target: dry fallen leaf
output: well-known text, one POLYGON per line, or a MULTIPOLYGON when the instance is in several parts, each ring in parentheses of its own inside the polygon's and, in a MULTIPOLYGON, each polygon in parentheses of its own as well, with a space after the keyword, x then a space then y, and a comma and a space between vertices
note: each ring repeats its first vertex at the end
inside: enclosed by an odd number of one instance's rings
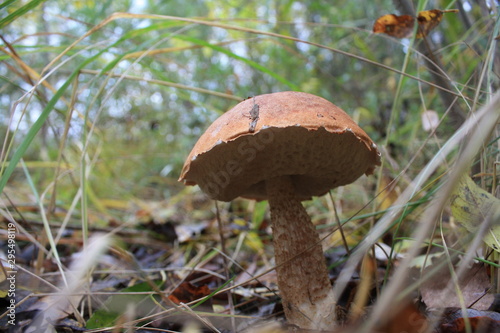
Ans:
MULTIPOLYGON (((390 316, 391 319, 386 322, 378 327, 374 332, 397 333, 403 332, 412 333, 416 333, 425 332, 429 331, 429 324, 427 319, 423 313, 419 310, 415 304, 411 303, 401 304, 397 311, 390 316)), ((381 322, 385 322, 382 319, 381 322)))
POLYGON ((422 11, 418 13, 417 20, 419 26, 419 30, 417 33, 417 38, 422 38, 420 37, 425 36, 441 22, 444 11, 434 9, 432 10, 422 11))
MULTIPOLYGON (((471 331, 475 333, 481 333, 500 332, 500 313, 492 311, 481 311, 470 309, 466 309, 467 317, 470 324, 471 331)), ((468 332, 467 328, 466 319, 464 318, 464 314, 460 308, 447 308, 443 313, 439 327, 439 333, 464 333, 468 332)))
MULTIPOLYGON (((400 38, 408 38, 412 34, 415 22, 415 18, 409 15, 402 15, 388 14, 380 17, 375 21, 373 28, 373 33, 384 33, 393 37, 400 38)), ((418 13, 416 20, 419 26, 416 37, 421 38, 425 36, 441 22, 444 13, 459 12, 456 9, 444 10, 433 9, 431 10, 422 11, 418 13)))
POLYGON ((449 286, 449 281, 451 278, 449 270, 444 267, 436 277, 426 280, 425 278, 426 273, 431 271, 435 268, 431 266, 424 270, 424 278, 425 282, 421 285, 420 292, 422 297, 422 301, 426 304, 428 308, 434 309, 438 308, 459 307, 461 306, 460 298, 464 301, 466 306, 478 310, 486 310, 490 307, 494 300, 494 295, 487 292, 491 288, 490 278, 487 273, 487 268, 481 264, 474 264, 459 281, 459 287, 461 294, 457 294, 456 286, 449 286))
MULTIPOLYGON (((384 316, 378 319, 376 327, 369 332, 383 333, 413 333, 432 332, 429 330, 431 326, 426 316, 417 305, 409 301, 400 303, 397 308, 390 312, 386 312, 384 316)), ((358 320, 347 325, 342 328, 338 328, 335 332, 340 333, 353 333, 367 330, 363 327, 364 320, 358 320)))
POLYGON ((210 294, 210 290, 207 285, 203 285, 199 287, 195 286, 189 282, 183 282, 167 297, 177 304, 184 303, 188 303, 195 300, 202 298, 210 294))
POLYGON ((460 225, 466 229, 471 233, 476 233, 481 224, 491 218, 493 219, 492 223, 483 240, 489 246, 500 253, 500 223, 499 219, 500 209, 500 200, 477 185, 474 182, 469 176, 465 175, 460 180, 450 198, 452 215, 460 225))
POLYGON ((394 14, 388 14, 378 18, 375 23, 373 27, 373 33, 384 33, 397 38, 406 38, 411 36, 413 29, 415 19, 409 15, 403 15, 399 16, 394 14))

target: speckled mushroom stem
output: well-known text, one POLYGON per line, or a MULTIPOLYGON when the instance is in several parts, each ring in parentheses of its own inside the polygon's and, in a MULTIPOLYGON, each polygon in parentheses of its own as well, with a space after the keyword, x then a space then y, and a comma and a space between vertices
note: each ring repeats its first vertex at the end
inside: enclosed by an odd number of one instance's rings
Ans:
POLYGON ((281 295, 286 318, 289 323, 304 329, 332 329, 335 325, 335 306, 331 292, 332 287, 329 280, 324 256, 318 235, 311 220, 296 194, 290 176, 282 176, 266 180, 266 187, 270 205, 277 270, 278 285, 281 295), (299 257, 294 257, 302 253, 299 257))

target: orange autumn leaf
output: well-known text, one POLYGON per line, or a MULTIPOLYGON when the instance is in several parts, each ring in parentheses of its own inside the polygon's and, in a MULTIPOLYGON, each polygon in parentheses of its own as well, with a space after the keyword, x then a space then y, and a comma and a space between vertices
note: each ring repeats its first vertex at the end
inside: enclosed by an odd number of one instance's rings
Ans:
POLYGON ((440 23, 443 15, 444 11, 435 9, 431 10, 418 12, 417 21, 419 25, 419 30, 417 34, 417 38, 422 38, 420 37, 425 36, 440 23))
POLYGON ((409 15, 404 15, 398 16, 394 14, 388 14, 378 18, 375 23, 373 27, 373 33, 384 33, 397 38, 405 38, 411 36, 413 29, 415 19, 409 15))
POLYGON ((205 285, 198 287, 195 286, 189 282, 183 282, 167 297, 176 304, 184 303, 188 303, 192 301, 196 300, 209 295, 211 290, 205 285))
POLYGON ((403 15, 399 16, 394 14, 389 14, 379 17, 374 24, 373 29, 373 33, 384 33, 397 38, 407 38, 411 36, 414 27, 415 21, 418 22, 419 28, 416 37, 421 38, 425 36, 441 22, 444 13, 454 12, 454 13, 459 11, 455 9, 449 10, 442 10, 434 9, 419 12, 416 19, 409 15, 403 15))
MULTIPOLYGON (((468 319, 472 332, 498 332, 500 328, 500 321, 494 319, 489 317, 483 316, 476 317, 471 317, 468 319)), ((446 324, 441 324, 441 332, 452 333, 464 333, 468 331, 466 322, 464 318, 456 318, 453 322, 446 324)))

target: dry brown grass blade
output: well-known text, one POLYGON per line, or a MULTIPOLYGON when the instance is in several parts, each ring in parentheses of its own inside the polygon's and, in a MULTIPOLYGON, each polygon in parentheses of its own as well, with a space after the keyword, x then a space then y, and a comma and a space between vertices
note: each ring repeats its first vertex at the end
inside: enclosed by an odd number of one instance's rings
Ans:
POLYGON ((237 96, 223 93, 206 89, 195 87, 185 85, 173 82, 170 82, 162 80, 150 79, 128 75, 123 74, 103 73, 99 71, 95 70, 90 70, 86 69, 81 71, 83 73, 95 75, 98 75, 102 74, 110 77, 114 77, 137 81, 141 81, 153 84, 187 90, 215 96, 237 101, 239 102, 244 98, 237 96))

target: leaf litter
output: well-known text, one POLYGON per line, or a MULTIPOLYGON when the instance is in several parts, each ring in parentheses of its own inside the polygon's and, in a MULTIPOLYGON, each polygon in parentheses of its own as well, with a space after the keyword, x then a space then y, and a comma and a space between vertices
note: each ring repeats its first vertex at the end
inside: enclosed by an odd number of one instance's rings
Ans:
MULTIPOLYGON (((211 202, 201 202, 193 207, 188 198, 182 203, 177 203, 171 214, 159 218, 157 214, 141 211, 117 233, 126 243, 115 242, 107 253, 98 257, 92 272, 93 279, 85 284, 90 293, 77 294, 80 308, 84 308, 87 316, 82 324, 72 311, 59 313, 57 330, 84 330, 119 325, 128 312, 132 321, 146 333, 148 327, 182 331, 187 322, 198 322, 198 327, 207 327, 197 316, 209 321, 219 330, 233 331, 235 324, 237 331, 248 330, 268 319, 284 328, 282 311, 276 286, 276 280, 270 248, 271 233, 267 214, 261 215, 257 230, 252 227, 252 216, 248 212, 247 202, 238 200, 223 209, 222 219, 234 223, 226 223, 223 231, 231 257, 230 280, 226 276, 221 252, 215 251, 220 241, 214 215, 200 214, 198 221, 192 218, 198 214, 187 214, 188 209, 212 211, 211 202), (245 243, 246 237, 252 233, 259 236, 261 243, 245 243), (234 302, 232 316, 227 300, 228 291, 234 302), (185 310, 187 303, 196 314, 185 310)), ((496 328, 499 321, 497 312, 491 310, 494 300, 488 267, 483 264, 475 264, 459 282, 460 296, 453 290, 446 289, 450 276, 445 269, 436 277, 431 277, 418 288, 420 298, 409 299, 396 315, 379 325, 380 332, 418 332, 436 321, 435 313, 442 312, 436 332, 462 332, 466 319, 457 313, 462 298, 470 312, 471 323, 479 327, 496 328)), ((45 281, 58 285, 60 281, 52 258, 46 257, 41 282, 27 272, 19 275, 20 287, 39 294, 25 293, 19 295, 18 303, 24 300, 29 306, 18 310, 26 325, 46 309, 47 294, 40 294, 44 290, 49 294, 55 291, 45 281)), ((381 242, 375 250, 375 265, 370 268, 368 289, 361 291, 369 295, 360 314, 362 318, 377 296, 377 289, 382 286, 389 261, 390 246, 381 242)), ((352 277, 348 287, 339 301, 340 318, 344 320, 343 330, 352 331, 358 324, 349 321, 357 294, 360 290, 363 273, 357 272, 352 277)), ((64 263, 78 262, 79 257, 71 254, 82 246, 73 240, 81 239, 78 231, 64 233, 61 244, 67 244, 60 248, 64 263)), ((348 256, 341 245, 327 252, 328 261, 333 264, 341 262, 348 256)), ((30 243, 21 243, 20 257, 25 257, 31 248, 30 243)), ((333 284, 343 265, 338 264, 330 270, 333 284)), ((391 261, 394 266, 404 257, 404 252, 394 252, 391 261)), ((36 262, 36 255, 20 264, 27 267, 36 262)), ((423 278, 432 269, 431 265, 424 269, 423 278)), ((159 209, 155 202, 150 212, 159 209)), ((102 232, 96 229, 92 234, 102 232)))

